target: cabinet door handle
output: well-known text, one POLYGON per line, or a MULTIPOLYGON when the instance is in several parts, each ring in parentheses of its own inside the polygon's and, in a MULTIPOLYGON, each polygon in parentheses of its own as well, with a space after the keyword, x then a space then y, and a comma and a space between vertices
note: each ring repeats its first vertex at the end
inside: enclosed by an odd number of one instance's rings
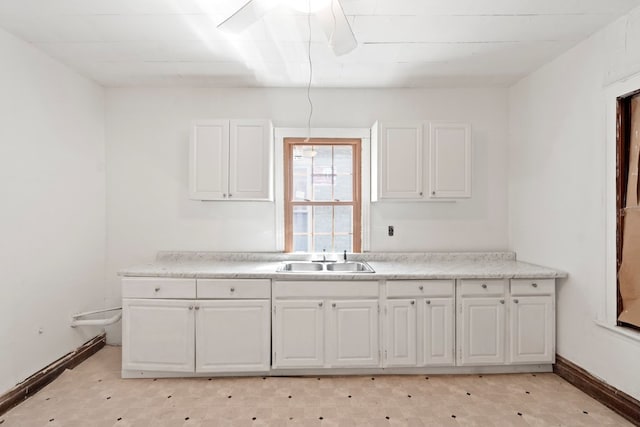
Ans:
POLYGON ((230 292, 235 292, 235 288, 233 287, 231 287, 230 290, 230 292))
POLYGON ((336 303, 332 303, 332 307, 335 308, 336 308, 336 303))
POLYGON ((487 285, 486 284, 482 284, 481 286, 483 289, 487 289, 487 285))
POLYGON ((432 191, 432 195, 436 195, 436 192, 434 191, 432 191))
POLYGON ((424 301, 427 303, 425 304, 431 304, 431 301, 429 300, 424 301))
POLYGON ((318 305, 320 307, 324 306, 323 305, 323 302, 319 302, 318 305))
POLYGON ((532 283, 532 287, 537 288, 538 286, 538 284, 536 283, 532 283))
POLYGON ((155 292, 159 292, 160 291, 160 287, 156 287, 155 290, 155 292))
POLYGON ((193 310, 194 306, 192 305, 188 307, 189 310, 193 310))
POLYGON ((227 196, 227 194, 225 193, 223 193, 223 198, 226 198, 227 196))
POLYGON ((195 306, 195 310, 199 310, 200 308, 200 306, 195 306))
POLYGON ((409 303, 412 305, 415 305, 415 300, 413 300, 409 303))
POLYGON ((504 300, 500 300, 500 303, 503 304, 506 302, 504 300))
POLYGON ((230 194, 229 192, 228 197, 231 198, 232 196, 231 192, 230 194))
POLYGON ((419 195, 422 196, 423 196, 423 192, 420 192, 419 195))
POLYGON ((519 300, 518 299, 514 299, 514 303, 517 304, 518 304, 519 300))
POLYGON ((421 286, 420 284, 419 289, 421 292, 424 288, 424 286, 422 285, 421 286))

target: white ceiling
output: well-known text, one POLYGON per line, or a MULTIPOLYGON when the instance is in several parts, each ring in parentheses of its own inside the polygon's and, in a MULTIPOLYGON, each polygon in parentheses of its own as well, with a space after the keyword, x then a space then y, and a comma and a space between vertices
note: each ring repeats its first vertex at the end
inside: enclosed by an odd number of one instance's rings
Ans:
MULTIPOLYGON (((233 36, 217 30, 215 26, 247 0, 0 0, 0 26, 105 86, 156 86, 291 87, 306 86, 309 75, 307 53, 308 29, 305 15, 280 7, 239 35, 233 36)), ((399 87, 509 85, 639 4, 640 0, 341 0, 359 45, 352 53, 339 57, 334 56, 321 29, 312 22, 313 87, 399 87)))

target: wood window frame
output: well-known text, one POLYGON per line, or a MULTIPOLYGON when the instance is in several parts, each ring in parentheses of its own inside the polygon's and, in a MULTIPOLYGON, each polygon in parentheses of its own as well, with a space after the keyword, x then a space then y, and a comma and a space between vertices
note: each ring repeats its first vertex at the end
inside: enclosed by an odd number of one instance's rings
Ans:
MULTIPOLYGON (((622 261, 623 238, 624 232, 624 220, 628 182, 630 147, 631 105, 631 99, 636 96, 640 95, 640 89, 621 96, 617 97, 616 102, 616 294, 617 306, 616 318, 620 315, 623 309, 623 303, 620 291, 620 284, 618 274, 622 261)), ((632 325, 616 320, 617 325, 636 329, 640 329, 632 325)))
POLYGON ((358 138, 313 138, 307 139, 303 138, 285 137, 284 142, 284 194, 285 252, 293 252, 293 207, 298 206, 352 206, 352 239, 353 245, 352 252, 357 253, 362 252, 362 199, 361 195, 362 185, 361 174, 362 140, 358 138), (292 169, 293 149, 296 145, 328 145, 332 146, 341 145, 352 146, 353 158, 352 170, 353 174, 353 201, 294 201, 292 196, 293 188, 293 173, 292 169))

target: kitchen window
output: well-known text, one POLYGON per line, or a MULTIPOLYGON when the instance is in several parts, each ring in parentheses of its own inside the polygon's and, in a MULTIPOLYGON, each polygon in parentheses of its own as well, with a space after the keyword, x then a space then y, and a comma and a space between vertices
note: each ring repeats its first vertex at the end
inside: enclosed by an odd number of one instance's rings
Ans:
POLYGON ((345 250, 349 252, 361 252, 361 139, 314 138, 307 140, 300 138, 284 138, 284 192, 285 252, 341 252, 345 250))

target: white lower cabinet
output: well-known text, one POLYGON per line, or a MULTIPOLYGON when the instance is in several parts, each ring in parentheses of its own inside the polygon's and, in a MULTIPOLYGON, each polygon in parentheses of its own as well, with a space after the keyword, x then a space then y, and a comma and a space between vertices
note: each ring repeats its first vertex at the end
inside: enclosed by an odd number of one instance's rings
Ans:
POLYGON ((268 371, 270 367, 270 305, 269 300, 217 300, 209 301, 196 301, 196 357, 195 368, 196 372, 225 372, 268 371))
POLYGON ((270 280, 208 280, 198 281, 196 294, 196 281, 166 279, 155 281, 147 279, 136 280, 129 278, 122 285, 130 287, 123 295, 123 320, 122 371, 140 371, 192 373, 265 372, 270 369, 270 280), (195 294, 221 295, 220 299, 197 299, 195 294), (170 288, 175 299, 155 298, 170 288))
POLYGON ((273 367, 277 369, 304 368, 334 368, 379 367, 379 317, 378 282, 303 281, 299 282, 280 281, 274 283, 273 298, 273 367))
POLYGON ((450 366, 455 364, 454 353, 455 353, 454 346, 454 307, 453 298, 430 298, 424 300, 422 320, 422 365, 427 366, 450 366))
POLYGON ((274 327, 273 334, 274 356, 273 363, 274 367, 322 367, 324 363, 324 300, 294 300, 292 301, 275 301, 274 306, 274 327))
POLYGON ((122 368, 130 370, 179 372, 194 372, 195 338, 194 331, 195 323, 193 301, 177 300, 132 299, 123 299, 122 368))
POLYGON ((463 297, 461 303, 461 313, 459 317, 458 342, 458 365, 488 365, 503 364, 505 360, 505 309, 504 298, 488 297, 484 298, 463 297))
POLYGON ((408 367, 417 365, 417 308, 415 299, 400 299, 396 300, 387 300, 385 308, 385 340, 384 361, 385 366, 408 367))
POLYGON ((326 336, 327 342, 327 363, 333 367, 346 367, 375 366, 379 365, 378 314, 379 300, 334 300, 330 301, 328 321, 328 328, 326 336))
POLYGON ((384 367, 446 366, 454 365, 454 312, 453 308, 454 282, 450 280, 412 281, 387 281, 387 300, 385 306, 385 330, 384 367))
POLYGON ((458 350, 457 364, 470 366, 510 364, 547 364, 555 362, 555 284, 553 279, 532 280, 528 279, 513 279, 509 281, 503 280, 461 280, 457 288, 458 294, 457 344, 458 350))
POLYGON ((289 369, 410 368, 543 364, 548 365, 555 362, 555 279, 489 279, 440 280, 340 281, 271 281, 267 279, 231 280, 205 279, 123 278, 122 368, 124 376, 221 374, 250 372, 257 373, 289 369))

